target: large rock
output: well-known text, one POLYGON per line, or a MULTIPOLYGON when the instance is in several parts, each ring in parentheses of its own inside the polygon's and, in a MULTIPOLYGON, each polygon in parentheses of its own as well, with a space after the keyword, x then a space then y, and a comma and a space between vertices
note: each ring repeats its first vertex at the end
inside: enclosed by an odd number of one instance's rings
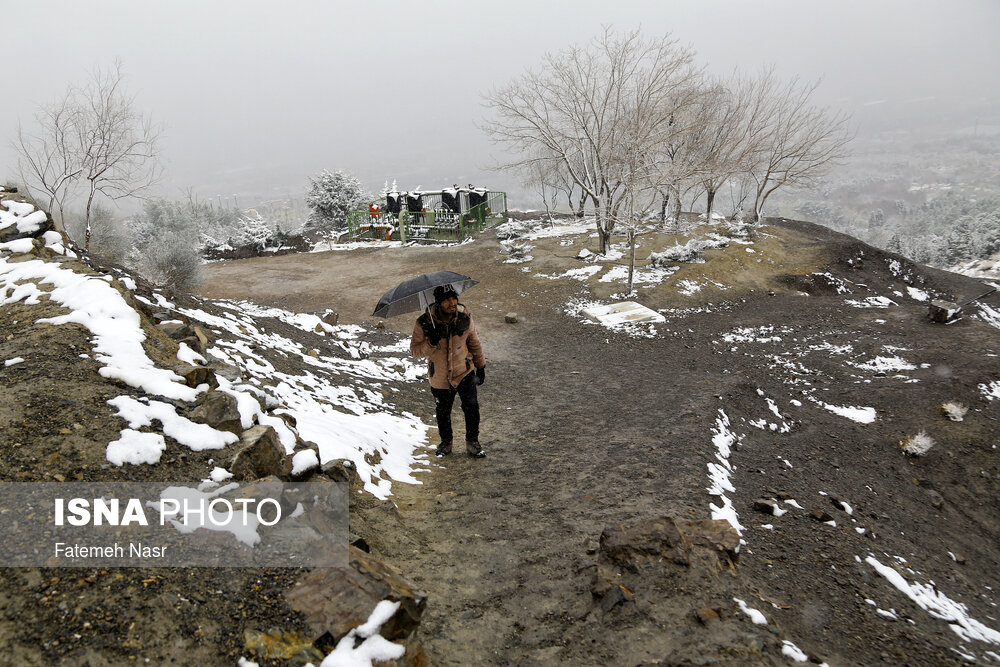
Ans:
POLYGON ((680 568, 677 572, 685 572, 694 565, 706 574, 715 575, 732 569, 738 558, 739 536, 728 522, 719 520, 684 521, 666 517, 661 517, 629 526, 617 525, 606 527, 600 538, 598 568, 592 592, 601 598, 617 586, 622 578, 622 572, 646 569, 651 564, 666 563, 677 567, 663 566, 669 570, 680 568))
POLYGON ((780 630, 771 618, 769 626, 756 626, 733 600, 742 599, 752 608, 766 610, 756 594, 746 588, 736 567, 740 537, 727 521, 715 520, 688 521, 660 516, 628 525, 608 525, 601 534, 596 572, 591 589, 596 599, 587 622, 602 626, 612 624, 621 630, 619 664, 666 664, 673 665, 722 664, 787 665, 781 651, 780 630))
POLYGON ((192 336, 193 333, 189 326, 180 320, 166 320, 155 325, 164 333, 171 338, 178 341, 192 336))
POLYGON ((218 376, 222 377, 231 382, 238 382, 242 380, 242 374, 239 368, 215 359, 208 363, 207 367, 213 371, 218 376))
POLYGON ((243 432, 240 415, 236 398, 229 394, 221 391, 209 391, 204 396, 201 403, 189 414, 192 420, 209 425, 217 429, 227 431, 239 435, 243 432))
POLYGON ((42 236, 45 232, 55 229, 52 220, 44 211, 38 210, 30 203, 7 199, 3 199, 0 203, 0 243, 8 242, 20 238, 36 238, 42 236))
POLYGON ((933 322, 940 323, 947 323, 956 317, 961 307, 957 304, 952 302, 935 300, 930 302, 928 316, 933 322))
POLYGON ((175 367, 175 371, 184 378, 187 386, 195 388, 203 384, 207 384, 212 389, 218 388, 219 384, 214 372, 209 368, 202 366, 196 366, 188 364, 180 364, 175 367))
POLYGON ((288 480, 291 470, 291 460, 287 456, 276 432, 269 426, 256 426, 247 430, 242 434, 239 451, 234 458, 230 470, 235 481, 251 481, 271 475, 288 480))
POLYGON ((349 567, 344 569, 330 568, 317 568, 302 576, 285 596, 289 605, 302 613, 315 641, 322 643, 335 643, 351 630, 365 623, 377 604, 385 599, 402 603, 395 614, 380 628, 379 634, 392 641, 404 641, 414 634, 426 605, 426 593, 418 590, 401 576, 395 568, 356 548, 350 547, 349 567))

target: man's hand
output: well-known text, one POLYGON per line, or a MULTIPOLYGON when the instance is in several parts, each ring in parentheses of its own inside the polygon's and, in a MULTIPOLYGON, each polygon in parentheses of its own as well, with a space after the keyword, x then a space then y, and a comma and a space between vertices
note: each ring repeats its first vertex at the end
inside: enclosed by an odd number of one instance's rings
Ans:
POLYGON ((440 341, 442 337, 438 327, 434 327, 427 321, 422 321, 421 326, 426 338, 431 345, 436 347, 440 341))
POLYGON ((476 369, 475 374, 478 380, 477 384, 481 386, 485 383, 485 366, 476 369))

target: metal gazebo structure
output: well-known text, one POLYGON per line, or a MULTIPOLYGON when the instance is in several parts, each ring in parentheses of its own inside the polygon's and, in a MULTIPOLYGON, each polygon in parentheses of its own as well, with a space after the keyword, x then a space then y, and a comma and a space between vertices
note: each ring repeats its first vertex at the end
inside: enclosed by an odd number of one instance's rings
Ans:
POLYGON ((404 192, 387 192, 384 200, 371 202, 367 210, 353 210, 348 213, 348 231, 350 240, 393 240, 431 242, 452 242, 464 240, 473 234, 506 221, 507 217, 507 197, 505 192, 470 186, 460 187, 456 185, 450 188, 404 192))

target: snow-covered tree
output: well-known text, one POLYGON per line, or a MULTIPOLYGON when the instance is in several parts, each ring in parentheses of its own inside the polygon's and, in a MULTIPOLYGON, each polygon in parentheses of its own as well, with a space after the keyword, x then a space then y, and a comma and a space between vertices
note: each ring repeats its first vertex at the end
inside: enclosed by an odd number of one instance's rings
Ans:
POLYGON ((240 221, 240 227, 232 241, 232 245, 236 247, 249 246, 261 251, 275 235, 274 231, 260 214, 255 211, 253 213, 243 216, 240 221))
POLYGON ((310 188, 306 198, 306 203, 312 211, 306 226, 311 229, 329 232, 338 232, 346 229, 347 215, 350 210, 363 208, 374 198, 364 188, 358 178, 342 170, 331 171, 323 170, 320 174, 310 180, 310 188))

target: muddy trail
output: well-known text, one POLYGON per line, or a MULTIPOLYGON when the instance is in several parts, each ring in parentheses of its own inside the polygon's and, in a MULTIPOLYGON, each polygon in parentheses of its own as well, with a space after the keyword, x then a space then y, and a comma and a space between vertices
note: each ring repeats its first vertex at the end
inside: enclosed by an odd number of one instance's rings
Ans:
MULTIPOLYGON (((118 268, 79 261, 40 241, 2 258, 0 368, 6 400, 0 403, 0 474, 14 481, 196 480, 249 454, 253 435, 288 428, 279 414, 298 422, 292 450, 317 459, 299 475, 355 483, 351 505, 352 567, 341 570, 161 568, 9 568, 0 579, 0 660, 18 664, 232 664, 247 655, 263 666, 316 663, 385 599, 405 601, 383 636, 405 644, 401 665, 686 665, 729 664, 928 665, 1000 662, 1000 554, 1000 306, 997 299, 968 307, 949 325, 928 320, 928 299, 962 302, 986 291, 981 282, 919 265, 809 223, 774 219, 755 229, 689 220, 671 231, 651 227, 640 234, 635 300, 663 315, 663 321, 611 330, 580 315, 584 305, 621 301, 627 259, 617 237, 610 256, 595 262, 593 226, 579 221, 512 221, 459 246, 370 246, 211 264, 199 295, 164 294, 118 268), (173 414, 208 421, 202 409, 222 398, 240 417, 241 444, 220 450, 197 448, 156 422, 142 432, 164 440, 158 456, 125 466, 108 457, 126 422, 111 400, 146 395, 134 386, 106 379, 92 328, 46 322, 69 311, 41 277, 50 273, 95 290, 129 316, 151 365, 230 382, 228 395, 171 403, 173 414), (420 366, 404 359, 414 318, 372 319, 377 297, 402 280, 442 268, 471 274, 481 282, 460 297, 476 320, 487 358, 487 381, 480 391, 486 459, 434 458, 433 402, 420 366), (343 619, 317 621, 297 590, 318 595, 360 592, 343 619), (692 260, 655 266, 649 254, 703 241, 711 245, 692 260), (214 357, 206 369, 182 362, 180 339, 214 357), (343 413, 387 422, 370 433, 343 413), (362 592, 370 577, 401 586, 362 592), (393 566, 412 587, 379 568, 393 566), (239 399, 261 410, 244 416, 239 399)), ((289 475, 281 454, 255 463, 252 478, 289 475)), ((460 410, 455 410, 458 443, 464 435, 460 410)))
MULTIPOLYGON (((418 485, 395 484, 393 508, 357 512, 351 529, 429 596, 417 636, 432 664, 785 664, 792 658, 837 664, 946 664, 977 655, 989 661, 991 636, 959 633, 964 621, 944 618, 891 586, 865 559, 891 563, 910 582, 936 581, 965 603, 968 615, 996 628, 993 594, 997 581, 998 482, 996 410, 977 387, 1000 375, 997 329, 968 317, 946 328, 927 322, 927 304, 906 295, 907 284, 951 300, 982 291, 976 281, 910 264, 808 223, 780 223, 761 235, 757 252, 773 251, 771 266, 754 272, 739 247, 687 272, 721 270, 731 284, 724 291, 683 298, 665 285, 640 292, 641 302, 668 315, 651 339, 584 324, 566 314, 566 302, 582 295, 609 297, 605 285, 546 280, 510 264, 495 237, 452 248, 394 248, 215 264, 203 292, 212 297, 243 298, 305 312, 333 306, 345 321, 375 324, 367 315, 378 295, 405 277, 446 267, 474 275, 483 282, 462 297, 477 320, 488 358, 487 384, 480 389, 486 460, 472 460, 461 451, 431 464, 418 485), (602 530, 709 519, 725 494, 743 524, 738 566, 671 565, 645 528, 615 574, 626 593, 618 600, 599 590, 602 530), (732 420, 731 491, 709 493, 709 472, 732 420), (916 460, 900 454, 899 441, 923 428, 940 444, 931 454, 916 460), (864 363, 896 350, 921 363, 905 374, 867 369, 864 363), (935 408, 950 399, 974 408, 962 425, 945 420, 935 408), (868 425, 845 419, 837 406, 876 406, 878 419, 868 425), (894 308, 863 308, 849 301, 889 294, 894 308), (755 508, 761 498, 787 504, 772 517, 755 508), (736 600, 763 612, 758 625, 736 600), (507 311, 519 312, 518 324, 503 324, 507 311)), ((398 404, 433 423, 430 392, 421 384, 403 387, 398 404)), ((564 240, 535 262, 549 271, 577 267, 564 240)), ((407 335, 413 322, 404 316, 385 323, 388 329, 407 335)), ((462 435, 461 411, 455 406, 456 442, 462 435)))

